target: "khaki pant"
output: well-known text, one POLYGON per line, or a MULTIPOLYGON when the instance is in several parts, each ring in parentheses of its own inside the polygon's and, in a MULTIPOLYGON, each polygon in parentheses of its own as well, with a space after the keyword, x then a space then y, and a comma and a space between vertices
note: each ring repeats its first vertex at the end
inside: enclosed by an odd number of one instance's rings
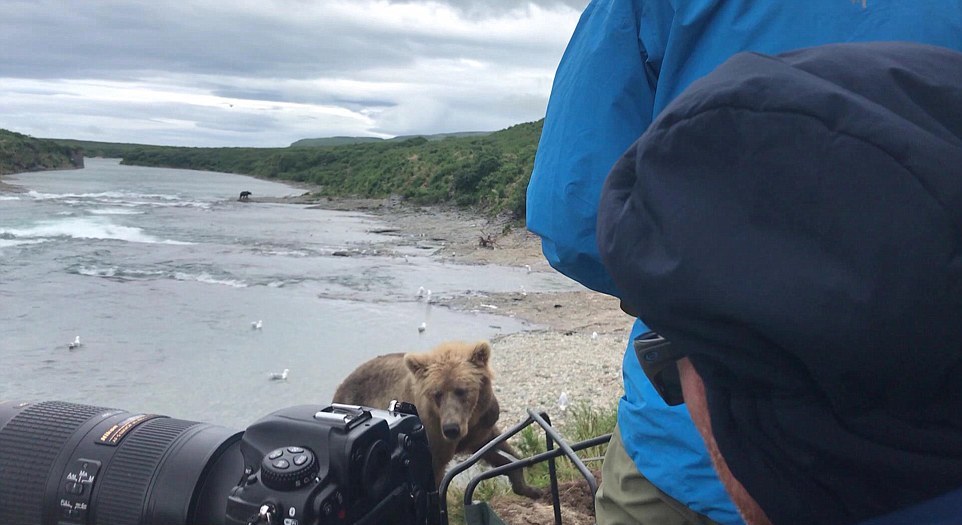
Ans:
POLYGON ((711 519, 692 510, 657 488, 640 473, 624 449, 619 429, 616 425, 602 465, 602 480, 595 499, 597 525, 717 525, 711 519))

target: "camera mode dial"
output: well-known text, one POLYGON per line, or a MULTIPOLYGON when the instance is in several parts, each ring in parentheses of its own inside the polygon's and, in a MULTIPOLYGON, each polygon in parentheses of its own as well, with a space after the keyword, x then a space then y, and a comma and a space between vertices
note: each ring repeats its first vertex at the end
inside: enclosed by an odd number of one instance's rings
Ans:
POLYGON ((297 490, 313 482, 315 477, 319 470, 319 466, 313 453, 304 447, 290 446, 273 450, 264 457, 261 463, 261 479, 265 486, 274 490, 285 491, 297 490))

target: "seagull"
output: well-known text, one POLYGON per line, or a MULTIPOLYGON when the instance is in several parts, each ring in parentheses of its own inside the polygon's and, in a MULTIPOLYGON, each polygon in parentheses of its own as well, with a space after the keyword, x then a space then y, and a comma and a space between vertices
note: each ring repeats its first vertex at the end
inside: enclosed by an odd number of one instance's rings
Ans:
POLYGON ((426 292, 425 288, 422 286, 420 286, 417 293, 417 299, 420 300, 423 298, 426 292))
POLYGON ((532 270, 530 265, 526 264, 524 266, 526 269, 527 273, 531 273, 532 270))
POLYGON ((73 349, 78 348, 82 345, 80 339, 79 335, 75 337, 74 341, 68 344, 68 349, 73 349))
POLYGON ((527 292, 524 286, 520 286, 520 293, 522 297, 526 297, 527 296, 527 292))
POLYGON ((596 332, 592 332, 591 337, 592 340, 596 340, 598 337, 598 333, 596 332))
POLYGON ((431 301, 432 291, 429 289, 427 290, 426 291, 426 300, 429 304, 431 301))
POLYGON ((289 369, 285 368, 282 372, 278 373, 276 372, 272 372, 268 375, 270 380, 277 380, 286 381, 289 373, 289 369))
POLYGON ((251 322, 251 328, 255 330, 261 330, 263 325, 262 320, 259 320, 255 322, 251 322))
POLYGON ((422 322, 419 326, 418 328, 418 332, 421 333, 423 333, 426 329, 426 322, 422 322))
POLYGON ((562 391, 559 397, 558 402, 558 407, 562 412, 566 411, 569 402, 567 392, 562 391))

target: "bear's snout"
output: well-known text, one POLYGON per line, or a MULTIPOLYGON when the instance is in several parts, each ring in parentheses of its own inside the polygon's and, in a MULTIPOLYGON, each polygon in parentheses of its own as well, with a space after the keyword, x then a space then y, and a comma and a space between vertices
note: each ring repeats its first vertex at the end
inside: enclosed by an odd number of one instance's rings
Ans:
POLYGON ((442 426, 442 432, 445 438, 449 440, 454 440, 459 438, 461 434, 460 424, 455 423, 449 423, 442 426))

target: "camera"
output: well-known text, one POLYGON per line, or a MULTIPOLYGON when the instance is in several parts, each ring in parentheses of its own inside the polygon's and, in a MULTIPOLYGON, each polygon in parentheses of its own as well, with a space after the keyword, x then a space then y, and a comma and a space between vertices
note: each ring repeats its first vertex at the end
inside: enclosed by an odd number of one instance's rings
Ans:
POLYGON ((7 525, 216 525, 439 524, 438 495, 426 433, 413 404, 394 402, 386 410, 348 405, 305 405, 286 408, 267 415, 241 432, 210 424, 141 413, 55 401, 32 403, 0 402, 0 523, 7 525))

